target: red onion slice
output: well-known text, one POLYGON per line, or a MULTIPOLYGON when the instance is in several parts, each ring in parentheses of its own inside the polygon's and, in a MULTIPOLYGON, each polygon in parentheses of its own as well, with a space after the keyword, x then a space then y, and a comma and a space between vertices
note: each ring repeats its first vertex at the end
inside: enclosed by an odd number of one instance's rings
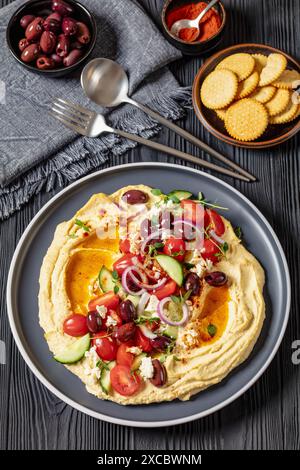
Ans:
POLYGON ((218 236, 214 231, 215 230, 210 230, 209 233, 210 236, 216 241, 220 244, 223 245, 225 242, 225 240, 218 236))
POLYGON ((127 279, 127 275, 131 273, 134 269, 136 272, 136 268, 134 266, 130 266, 126 268, 122 274, 121 282, 122 280, 122 286, 126 292, 132 295, 138 296, 145 292, 145 288, 144 290, 143 288, 138 291, 134 291, 128 286, 127 279))
POLYGON ((182 311, 183 315, 181 320, 177 322, 171 320, 165 315, 164 310, 165 305, 169 302, 172 301, 171 297, 166 297, 159 302, 157 311, 160 318, 163 322, 171 326, 183 326, 188 320, 189 316, 189 312, 188 307, 186 303, 182 303, 182 311))
POLYGON ((146 247, 149 242, 153 239, 159 238, 162 233, 170 233, 170 230, 162 229, 160 229, 155 232, 151 233, 143 242, 141 246, 141 253, 144 254, 145 252, 146 247))
MULTIPOLYGON (((150 284, 143 282, 139 281, 133 273, 131 270, 130 275, 135 284, 139 287, 146 288, 144 289, 151 290, 156 289, 162 286, 167 282, 167 278, 164 278, 160 280, 155 284, 150 284)), ((141 275, 142 274, 139 270, 135 270, 141 275)))

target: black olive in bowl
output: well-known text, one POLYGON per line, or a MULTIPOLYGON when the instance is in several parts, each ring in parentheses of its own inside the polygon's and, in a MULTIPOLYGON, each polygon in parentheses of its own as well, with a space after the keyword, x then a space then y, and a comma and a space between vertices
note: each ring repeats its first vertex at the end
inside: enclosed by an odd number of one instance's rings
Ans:
POLYGON ((97 26, 92 13, 84 6, 80 3, 74 0, 58 0, 57 2, 52 0, 30 0, 16 10, 9 22, 7 28, 6 37, 8 46, 13 56, 16 60, 20 64, 29 70, 36 73, 51 77, 60 77, 68 74, 82 66, 91 54, 95 46, 97 34, 97 26), (72 33, 73 21, 68 21, 69 17, 74 18, 79 24, 77 34, 81 34, 84 38, 84 24, 87 27, 89 34, 88 42, 75 45, 76 39, 76 35, 70 35, 67 39, 72 45, 72 50, 69 45, 65 45, 65 38, 61 37, 63 32, 62 27, 68 33, 72 33), (43 26, 45 18, 54 13, 60 13, 52 10, 53 3, 61 3, 62 9, 65 3, 70 10, 70 14, 66 12, 59 27, 50 19, 45 26, 43 26), (27 37, 29 34, 26 27, 29 28, 32 24, 29 41, 25 43, 24 38, 27 31, 27 37), (33 25, 31 16, 44 19, 40 22, 38 21, 33 25), (42 44, 46 54, 40 47, 41 35, 43 34, 42 44), (58 42, 60 47, 60 56, 56 54, 58 42), (64 54, 63 47, 67 47, 68 53, 64 54), (48 53, 52 47, 54 47, 52 54, 48 53), (35 39, 35 27, 38 38, 39 39, 35 39), (42 31, 39 31, 40 26, 39 22, 42 26, 42 31), (35 49, 34 44, 40 46, 35 49), (63 22, 64 17, 67 21, 63 22), (22 27, 20 22, 22 19, 22 27), (51 41, 55 43, 51 45, 51 41))

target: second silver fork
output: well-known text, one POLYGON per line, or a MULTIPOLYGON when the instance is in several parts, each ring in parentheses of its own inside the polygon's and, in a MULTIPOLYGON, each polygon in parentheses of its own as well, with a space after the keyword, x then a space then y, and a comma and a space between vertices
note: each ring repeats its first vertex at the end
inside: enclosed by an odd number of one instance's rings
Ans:
POLYGON ((141 137, 137 135, 128 133, 119 129, 115 129, 107 125, 103 116, 93 111, 64 99, 56 98, 52 103, 50 114, 70 129, 82 135, 93 138, 100 136, 103 133, 112 133, 154 149, 202 166, 203 167, 247 182, 254 181, 256 177, 248 178, 235 172, 202 159, 178 150, 141 137))

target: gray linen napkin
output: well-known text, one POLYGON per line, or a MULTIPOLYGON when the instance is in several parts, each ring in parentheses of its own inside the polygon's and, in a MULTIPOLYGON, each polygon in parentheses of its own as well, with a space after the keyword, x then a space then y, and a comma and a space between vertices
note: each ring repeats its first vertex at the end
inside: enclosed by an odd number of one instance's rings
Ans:
MULTIPOLYGON (((120 155, 136 144, 112 135, 91 139, 80 137, 65 128, 48 115, 49 105, 54 97, 66 98, 107 114, 109 112, 92 104, 84 95, 79 82, 79 72, 72 76, 56 79, 47 78, 30 72, 15 62, 6 45, 5 36, 7 23, 13 12, 25 1, 18 0, 0 10, 0 43, 4 45, 1 52, 0 65, 0 85, 5 86, 5 96, 0 99, 0 219, 4 219, 17 210, 34 195, 44 189, 48 191, 56 187, 61 187, 100 166, 112 155, 120 155)), ((183 115, 183 107, 190 101, 190 90, 181 88, 165 65, 181 57, 180 53, 167 42, 139 4, 134 0, 81 0, 93 13, 98 23, 98 39, 92 57, 107 57, 117 61, 125 67, 130 79, 130 92, 134 98, 148 104, 168 118, 175 120, 183 115)), ((112 125, 148 138, 159 132, 159 126, 142 112, 132 107, 124 106, 108 114, 108 120, 112 125)))

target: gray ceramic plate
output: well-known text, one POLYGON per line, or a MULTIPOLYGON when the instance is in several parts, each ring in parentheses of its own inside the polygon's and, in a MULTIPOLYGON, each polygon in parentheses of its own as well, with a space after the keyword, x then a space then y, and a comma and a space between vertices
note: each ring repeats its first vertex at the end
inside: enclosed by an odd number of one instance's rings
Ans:
POLYGON ((154 427, 178 424, 206 416, 230 403, 251 387, 269 365, 277 350, 283 337, 288 319, 290 303, 290 282, 288 269, 285 257, 279 242, 271 226, 253 204, 237 191, 225 183, 210 175, 188 168, 170 164, 143 163, 118 166, 94 173, 78 181, 62 191, 41 209, 24 232, 15 252, 10 269, 7 287, 8 314, 11 328, 16 342, 23 357, 33 372, 45 386, 62 400, 77 409, 94 417, 111 422, 126 425, 148 427, 154 427), (258 258, 266 272, 266 282, 265 297, 267 306, 266 319, 262 333, 249 359, 219 384, 200 393, 187 402, 174 401, 169 403, 154 404, 143 406, 124 406, 100 400, 85 391, 83 384, 63 366, 55 362, 52 358, 38 322, 38 279, 42 260, 51 241, 57 224, 72 217, 75 212, 95 193, 100 192, 111 193, 127 184, 147 184, 167 192, 175 188, 187 189, 196 193, 202 191, 207 199, 218 202, 231 210, 226 214, 235 226, 241 226, 248 249, 258 258))

